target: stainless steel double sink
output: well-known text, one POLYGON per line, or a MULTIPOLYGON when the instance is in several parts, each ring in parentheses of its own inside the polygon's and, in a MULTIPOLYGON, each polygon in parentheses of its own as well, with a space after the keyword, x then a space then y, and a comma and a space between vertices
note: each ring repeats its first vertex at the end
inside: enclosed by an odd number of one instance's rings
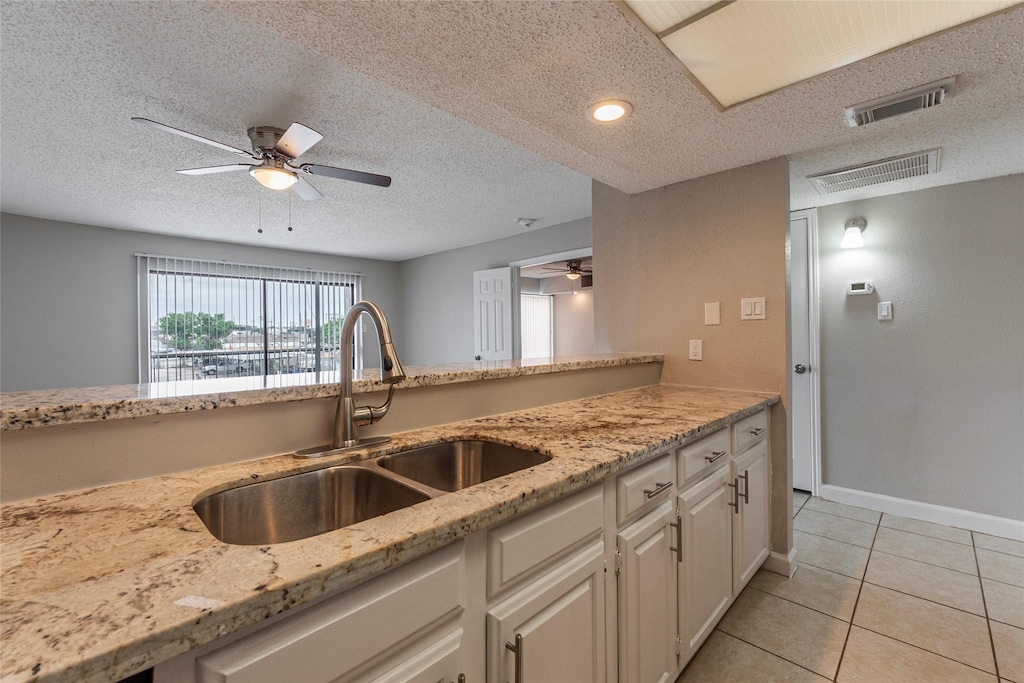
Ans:
POLYGON ((552 458, 548 455, 494 442, 478 440, 461 440, 441 443, 378 457, 370 460, 326 468, 225 490, 203 498, 192 507, 214 537, 226 543, 245 545, 261 545, 302 539, 331 531, 546 462, 552 458))

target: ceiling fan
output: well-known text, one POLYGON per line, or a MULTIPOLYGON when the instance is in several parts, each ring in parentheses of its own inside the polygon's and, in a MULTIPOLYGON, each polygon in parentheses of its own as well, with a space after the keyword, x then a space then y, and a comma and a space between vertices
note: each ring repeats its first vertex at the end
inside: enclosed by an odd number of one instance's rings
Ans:
POLYGON ((189 175, 199 175, 240 170, 247 170, 262 186, 276 190, 292 189, 302 198, 308 200, 320 199, 324 196, 301 176, 305 174, 323 176, 386 187, 391 185, 391 177, 324 165, 305 163, 299 165, 292 162, 324 138, 320 133, 296 121, 286 130, 269 126, 251 127, 247 132, 253 148, 251 152, 225 144, 142 117, 132 117, 133 121, 145 124, 167 132, 201 142, 252 160, 257 163, 240 163, 179 170, 177 172, 189 175))
POLYGON ((565 260, 566 268, 544 268, 544 270, 566 273, 566 277, 572 280, 578 279, 583 275, 590 275, 593 271, 592 267, 588 266, 582 266, 582 259, 565 260))

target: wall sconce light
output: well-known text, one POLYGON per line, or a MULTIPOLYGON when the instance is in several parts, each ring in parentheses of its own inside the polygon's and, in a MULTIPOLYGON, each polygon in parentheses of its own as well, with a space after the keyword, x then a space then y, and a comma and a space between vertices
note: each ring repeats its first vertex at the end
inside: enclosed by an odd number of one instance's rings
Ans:
POLYGON ((844 235, 840 245, 841 248, 858 248, 863 246, 862 232, 866 227, 867 221, 863 218, 851 218, 846 222, 844 235))

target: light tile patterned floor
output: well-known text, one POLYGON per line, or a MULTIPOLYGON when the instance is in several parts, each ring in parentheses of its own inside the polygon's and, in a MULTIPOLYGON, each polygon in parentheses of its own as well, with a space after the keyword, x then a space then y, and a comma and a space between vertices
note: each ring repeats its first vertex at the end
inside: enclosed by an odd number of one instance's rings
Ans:
POLYGON ((678 683, 756 683, 831 681, 842 683, 1024 683, 1024 543, 825 501, 794 492, 794 539, 801 567, 791 579, 762 570, 752 580, 680 677, 678 683))

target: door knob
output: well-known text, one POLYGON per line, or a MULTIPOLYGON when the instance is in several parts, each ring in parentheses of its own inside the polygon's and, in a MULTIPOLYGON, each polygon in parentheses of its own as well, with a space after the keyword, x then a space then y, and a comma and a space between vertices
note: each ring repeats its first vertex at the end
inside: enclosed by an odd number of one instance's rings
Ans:
POLYGON ((794 369, 797 374, 804 374, 807 370, 807 368, 802 364, 797 364, 794 369))

